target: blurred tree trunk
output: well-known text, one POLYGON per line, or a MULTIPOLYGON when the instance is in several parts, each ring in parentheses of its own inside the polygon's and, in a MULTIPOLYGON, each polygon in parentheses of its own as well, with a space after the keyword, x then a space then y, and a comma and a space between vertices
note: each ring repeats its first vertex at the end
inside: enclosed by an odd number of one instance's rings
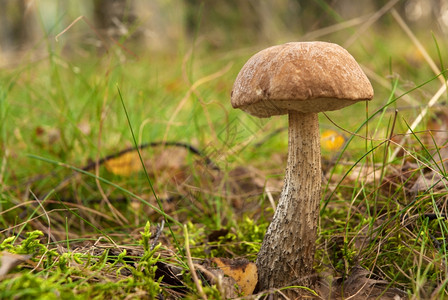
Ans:
POLYGON ((26 48, 34 39, 33 23, 34 17, 32 12, 33 4, 25 0, 0 0, 0 50, 3 52, 17 52, 26 48))
POLYGON ((128 37, 132 35, 134 38, 138 36, 138 32, 136 32, 134 27, 136 20, 136 16, 134 10, 134 0, 94 0, 94 9, 93 13, 96 26, 100 33, 117 40, 123 37, 128 37))
POLYGON ((186 32, 189 37, 194 37, 198 35, 205 38, 212 46, 221 47, 219 46, 246 43, 259 43, 257 42, 269 43, 276 42, 280 38, 284 38, 285 33, 293 32, 297 30, 300 24, 299 11, 299 5, 297 5, 297 0, 273 0, 269 1, 247 0, 244 1, 238 0, 214 1, 194 0, 184 0, 186 7, 185 24, 186 32))
POLYGON ((250 1, 231 0, 221 1, 184 0, 186 5, 185 26, 187 36, 193 38, 198 34, 206 39, 209 44, 216 47, 220 47, 227 44, 233 43, 252 41, 258 37, 260 26, 260 21, 250 1))

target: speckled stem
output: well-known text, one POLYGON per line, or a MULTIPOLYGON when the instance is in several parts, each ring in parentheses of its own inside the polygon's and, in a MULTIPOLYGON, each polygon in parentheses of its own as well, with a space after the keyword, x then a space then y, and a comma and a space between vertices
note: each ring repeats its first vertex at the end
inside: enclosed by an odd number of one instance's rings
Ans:
MULTIPOLYGON (((289 111, 289 130, 288 159, 285 180, 280 200, 272 221, 268 229, 256 262, 259 275, 259 290, 263 290, 294 285, 313 286, 315 279, 313 275, 313 263, 318 222, 319 206, 321 195, 321 162, 319 129, 317 113, 300 113, 289 111)), ((287 295, 296 296, 298 291, 288 290, 287 295)))

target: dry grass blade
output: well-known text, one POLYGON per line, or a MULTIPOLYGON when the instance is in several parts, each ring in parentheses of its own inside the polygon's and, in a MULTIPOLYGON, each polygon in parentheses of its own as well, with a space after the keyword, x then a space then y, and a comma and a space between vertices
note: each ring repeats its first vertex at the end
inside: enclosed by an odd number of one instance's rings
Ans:
MULTIPOLYGON (((428 64, 436 75, 441 73, 440 69, 437 66, 424 47, 417 38, 412 31, 401 17, 398 12, 394 9, 393 10, 392 8, 391 13, 394 18, 403 30, 408 36, 418 49, 425 59, 428 64)), ((445 85, 446 84, 443 78, 444 77, 439 77, 440 82, 445 85)))
MULTIPOLYGON (((389 89, 390 87, 390 81, 386 80, 384 77, 379 75, 370 69, 364 66, 362 66, 363 71, 364 71, 369 78, 374 81, 381 85, 384 88, 389 89)), ((419 102, 413 98, 411 94, 405 94, 407 93, 398 87, 394 90, 393 90, 395 97, 396 97, 400 96, 401 98, 409 103, 409 105, 415 106, 419 105, 419 102)))
POLYGON ((305 34, 302 38, 304 40, 314 40, 326 35, 340 31, 344 29, 356 26, 365 22, 367 20, 366 19, 370 18, 370 14, 369 16, 365 16, 354 18, 350 20, 319 29, 305 34))
POLYGON ((4 177, 6 169, 6 165, 7 159, 9 155, 9 153, 8 149, 4 149, 4 154, 2 157, 0 171, 0 192, 2 192, 6 186, 3 182, 4 182, 4 177))
MULTIPOLYGON (((436 75, 442 73, 424 47, 404 21, 396 10, 392 8, 391 13, 396 21, 411 40, 423 56, 430 67, 436 75)), ((407 134, 411 133, 420 123, 425 115, 427 114, 429 108, 433 107, 446 90, 448 83, 442 75, 438 77, 442 84, 440 88, 436 93, 431 99, 414 121, 408 130, 407 134)), ((389 158, 389 162, 393 161, 397 155, 401 148, 397 148, 389 158)), ((407 140, 407 136, 405 136, 400 143, 402 146, 407 140)))
MULTIPOLYGON (((434 95, 420 113, 411 125, 409 129, 407 130, 406 134, 403 138, 398 144, 400 145, 404 145, 404 144, 407 140, 412 132, 413 132, 423 119, 427 113, 429 108, 430 108, 436 104, 439 99, 445 92, 447 87, 448 81, 442 85, 438 91, 434 95)), ((392 162, 396 157, 402 148, 398 147, 389 158, 389 162, 392 162)))
POLYGON ((357 31, 354 35, 353 35, 345 42, 344 47, 347 48, 351 46, 364 32, 382 16, 388 11, 393 8, 393 6, 399 2, 399 0, 391 0, 379 10, 372 15, 357 31))
POLYGON ((172 114, 168 122, 166 127, 164 136, 162 140, 165 142, 167 140, 170 128, 177 116, 189 99, 190 97, 196 90, 201 85, 218 78, 222 76, 229 71, 233 63, 229 63, 218 71, 209 75, 203 77, 194 82, 189 89, 185 95, 181 100, 172 114))
POLYGON ((31 191, 30 192, 33 196, 40 207, 44 213, 47 220, 48 226, 47 230, 48 234, 48 238, 47 243, 49 244, 51 238, 54 242, 58 242, 56 240, 51 233, 51 220, 45 208, 42 203, 35 194, 31 191))
POLYGON ((95 165, 95 176, 96 174, 95 182, 102 198, 104 202, 110 210, 116 221, 116 222, 122 226, 129 223, 128 221, 119 210, 115 208, 109 200, 103 189, 99 180, 100 173, 100 151, 102 147, 101 138, 102 140, 103 127, 104 123, 107 113, 107 106, 106 104, 108 93, 107 91, 102 103, 99 127, 97 139, 97 148, 98 150, 96 154, 95 165))
POLYGON ((198 291, 199 295, 203 300, 207 300, 207 297, 203 290, 202 285, 200 281, 197 276, 193 261, 191 256, 189 244, 189 239, 188 230, 186 225, 184 225, 184 227, 185 249, 187 258, 187 263, 189 267, 191 275, 198 291))
POLYGON ((38 215, 22 222, 10 226, 6 229, 0 230, 0 233, 15 229, 15 228, 19 228, 29 223, 29 222, 37 220, 41 218, 42 217, 49 215, 54 212, 67 212, 70 210, 66 209, 53 209, 49 211, 38 215))

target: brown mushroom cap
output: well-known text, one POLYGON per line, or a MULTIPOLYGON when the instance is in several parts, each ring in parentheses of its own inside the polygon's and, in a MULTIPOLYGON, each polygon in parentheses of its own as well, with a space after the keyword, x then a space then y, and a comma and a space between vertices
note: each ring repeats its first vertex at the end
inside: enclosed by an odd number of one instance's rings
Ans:
POLYGON ((234 108, 239 108, 254 116, 263 117, 286 114, 291 110, 306 113, 336 110, 363 100, 369 100, 373 98, 373 89, 368 79, 353 57, 342 47, 335 44, 323 42, 293 42, 268 48, 257 53, 244 65, 237 77, 232 90, 231 103, 234 108))

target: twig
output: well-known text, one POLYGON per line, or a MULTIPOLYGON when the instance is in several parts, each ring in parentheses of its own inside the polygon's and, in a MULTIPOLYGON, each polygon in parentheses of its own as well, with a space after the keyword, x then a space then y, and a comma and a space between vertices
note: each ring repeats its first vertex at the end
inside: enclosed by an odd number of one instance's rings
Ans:
POLYGON ((271 190, 269 186, 266 186, 265 191, 270 203, 272 207, 274 212, 276 211, 276 205, 272 195, 271 190))
MULTIPOLYGON (((181 147, 186 149, 190 152, 194 154, 203 158, 207 166, 208 166, 213 170, 220 171, 220 169, 216 163, 211 159, 202 151, 188 143, 171 141, 165 142, 160 141, 156 142, 145 143, 138 146, 139 150, 150 147, 162 146, 168 146, 181 147)), ((124 149, 120 151, 109 155, 102 158, 97 161, 92 162, 80 168, 82 171, 87 171, 91 170, 95 168, 96 164, 101 165, 107 161, 114 158, 118 157, 132 151, 136 151, 136 148, 132 146, 124 149)), ((26 185, 30 184, 48 177, 56 176, 57 171, 53 171, 47 174, 35 176, 27 181, 26 180, 26 185)), ((69 179, 70 179, 77 174, 73 173, 63 179, 61 183, 53 191, 59 191, 68 184, 69 179)))
MULTIPOLYGON (((145 143, 138 146, 140 150, 150 147, 163 146, 172 146, 184 148, 190 152, 194 154, 203 158, 206 164, 210 166, 214 170, 219 170, 219 167, 205 154, 200 150, 190 144, 182 142, 169 141, 165 142, 160 141, 156 142, 145 143)), ((100 165, 111 159, 116 158, 129 152, 135 151, 137 149, 133 146, 107 156, 98 160, 98 164, 100 165)), ((96 163, 92 162, 81 169, 85 171, 90 170, 94 168, 96 163)))
POLYGON ((196 286, 199 294, 200 296, 203 300, 207 300, 207 297, 203 290, 201 282, 199 280, 195 270, 194 264, 192 260, 190 251, 188 231, 186 225, 184 225, 184 227, 185 249, 187 258, 187 262, 190 269, 191 275, 196 286))
MULTIPOLYGON (((207 166, 214 170, 220 171, 220 168, 205 154, 200 150, 193 146, 187 143, 181 142, 163 142, 152 142, 143 144, 138 146, 139 150, 150 147, 163 146, 170 146, 181 147, 186 149, 190 152, 203 158, 207 166)), ((129 152, 135 151, 137 149, 134 147, 129 147, 125 149, 102 158, 88 164, 81 168, 79 168, 83 171, 89 171, 93 169, 98 165, 102 165, 109 160, 116 158, 129 152)), ((54 188, 53 192, 58 191, 62 189, 68 184, 70 179, 79 173, 74 173, 64 178, 58 186, 54 188)), ((38 178, 33 178, 33 182, 49 176, 53 176, 57 173, 54 171, 49 174, 51 175, 41 176, 36 177, 38 178)))

